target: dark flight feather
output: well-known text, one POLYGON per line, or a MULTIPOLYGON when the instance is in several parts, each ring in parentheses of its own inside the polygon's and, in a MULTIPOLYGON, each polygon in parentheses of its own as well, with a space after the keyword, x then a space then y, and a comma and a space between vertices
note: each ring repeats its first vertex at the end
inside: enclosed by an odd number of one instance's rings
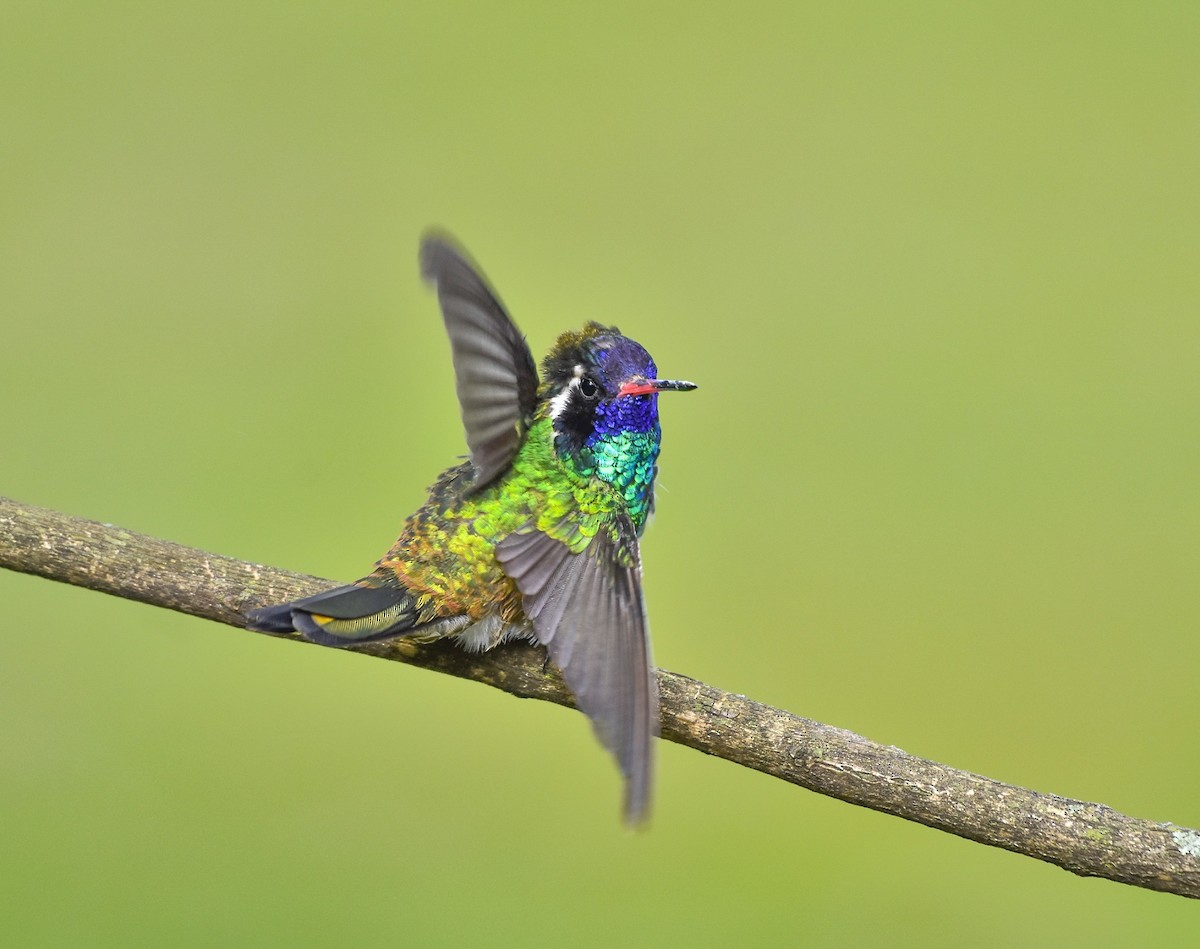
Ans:
POLYGON ((532 622, 536 639, 543 644, 574 695, 580 709, 590 718, 602 743, 615 755, 626 780, 625 818, 632 825, 646 818, 652 783, 652 740, 658 729, 657 686, 651 661, 639 563, 632 525, 622 514, 619 535, 630 537, 632 558, 619 556, 620 548, 605 530, 597 534, 584 552, 575 554, 563 543, 538 529, 512 534, 497 545, 496 555, 521 592, 524 611, 532 622))
POLYGON ((537 404, 538 379, 536 365, 526 341, 482 275, 461 250, 443 236, 427 235, 421 243, 420 264, 423 277, 436 286, 444 322, 450 339, 458 399, 472 462, 477 472, 470 492, 480 490, 504 472, 518 451, 537 404))

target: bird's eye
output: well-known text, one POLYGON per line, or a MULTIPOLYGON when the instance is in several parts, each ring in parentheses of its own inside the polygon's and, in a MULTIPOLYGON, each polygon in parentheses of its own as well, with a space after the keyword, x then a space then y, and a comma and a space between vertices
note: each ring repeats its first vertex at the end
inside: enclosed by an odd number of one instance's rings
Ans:
POLYGON ((600 391, 598 384, 591 378, 587 376, 581 376, 579 382, 578 387, 580 394, 586 399, 593 400, 599 397, 600 391))

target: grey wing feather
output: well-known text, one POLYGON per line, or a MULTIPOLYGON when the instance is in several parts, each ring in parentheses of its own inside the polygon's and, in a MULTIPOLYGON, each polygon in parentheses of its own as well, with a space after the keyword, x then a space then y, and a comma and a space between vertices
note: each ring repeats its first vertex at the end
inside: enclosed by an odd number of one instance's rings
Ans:
POLYGON ((538 379, 536 366, 528 345, 486 280, 461 249, 443 235, 427 235, 421 243, 420 264, 423 278, 436 285, 440 306, 451 344, 457 392, 469 450, 476 473, 471 492, 484 487, 505 470, 517 452, 536 407, 538 379))
POLYGON ((547 647, 550 656, 574 694, 580 709, 589 716, 602 742, 615 756, 626 779, 625 818, 633 825, 647 817, 652 781, 652 740, 658 729, 658 693, 651 658, 636 547, 631 524, 627 525, 633 557, 620 558, 618 545, 602 531, 594 538, 585 552, 575 554, 563 543, 536 529, 508 536, 496 546, 497 557, 521 590, 524 610, 533 623, 536 639, 547 647))

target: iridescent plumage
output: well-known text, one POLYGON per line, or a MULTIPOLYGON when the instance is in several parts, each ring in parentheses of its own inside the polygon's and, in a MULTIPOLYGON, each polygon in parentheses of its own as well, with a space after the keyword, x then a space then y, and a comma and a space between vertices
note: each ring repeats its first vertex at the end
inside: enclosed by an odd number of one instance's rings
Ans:
POLYGON ((589 322, 580 332, 562 333, 543 363, 541 382, 525 341, 480 273, 449 239, 432 235, 421 243, 422 274, 436 286, 450 341, 470 460, 444 472, 430 489, 428 501, 406 521, 400 537, 371 573, 354 584, 252 613, 250 627, 272 631, 295 630, 315 642, 341 647, 405 635, 421 642, 451 636, 470 649, 487 649, 515 636, 542 643, 626 777, 626 818, 641 821, 649 804, 652 772, 651 741, 658 725, 657 696, 643 606, 638 541, 651 511, 661 434, 657 405, 657 392, 695 388, 691 383, 658 380, 650 354, 616 329, 589 322))

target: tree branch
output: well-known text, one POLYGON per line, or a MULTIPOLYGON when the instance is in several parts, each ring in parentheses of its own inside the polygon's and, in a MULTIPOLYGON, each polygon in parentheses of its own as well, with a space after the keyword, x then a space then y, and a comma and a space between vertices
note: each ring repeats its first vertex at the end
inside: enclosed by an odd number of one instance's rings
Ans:
MULTIPOLYGON (((1200 899, 1200 831, 1129 817, 1105 806, 1032 791, 914 756, 838 728, 799 717, 669 671, 660 670, 662 737, 841 800, 907 819, 969 839, 1052 863, 1079 875, 1103 878, 1200 899)), ((242 627, 247 608, 290 600, 331 586, 330 581, 204 552, 107 525, 0 498, 0 566, 242 627)), ((446 642, 420 646, 401 640, 358 647, 357 651, 481 682, 515 695, 572 706, 572 698, 538 647, 512 644, 481 654, 469 654, 446 642)))

